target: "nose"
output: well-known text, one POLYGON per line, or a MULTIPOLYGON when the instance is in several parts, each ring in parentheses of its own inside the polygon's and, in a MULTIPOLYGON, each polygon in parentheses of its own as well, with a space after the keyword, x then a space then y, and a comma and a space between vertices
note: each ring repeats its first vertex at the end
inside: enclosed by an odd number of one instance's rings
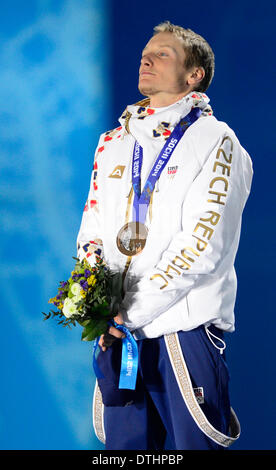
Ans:
POLYGON ((141 59, 141 65, 148 66, 152 66, 153 64, 153 59, 152 54, 148 53, 146 54, 144 54, 141 59))

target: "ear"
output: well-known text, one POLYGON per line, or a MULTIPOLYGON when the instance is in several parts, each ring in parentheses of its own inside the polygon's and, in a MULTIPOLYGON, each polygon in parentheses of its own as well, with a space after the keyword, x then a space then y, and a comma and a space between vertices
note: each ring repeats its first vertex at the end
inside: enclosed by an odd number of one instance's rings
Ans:
POLYGON ((199 84, 200 81, 202 81, 205 75, 205 71, 203 67, 199 66, 201 67, 195 67, 189 72, 187 80, 188 85, 192 86, 193 87, 199 84))

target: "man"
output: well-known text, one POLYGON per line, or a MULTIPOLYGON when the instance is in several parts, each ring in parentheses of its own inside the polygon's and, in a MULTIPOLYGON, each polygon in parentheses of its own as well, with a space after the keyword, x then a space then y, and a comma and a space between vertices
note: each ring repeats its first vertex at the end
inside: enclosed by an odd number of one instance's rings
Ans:
MULTIPOLYGON (((120 404, 103 404, 101 391, 96 383, 94 398, 94 424, 97 436, 110 449, 164 449, 165 443, 171 449, 224 449, 239 437, 239 423, 230 405, 228 390, 229 376, 224 354, 225 344, 223 333, 234 331, 234 307, 236 292, 234 261, 239 242, 242 212, 250 191, 252 172, 251 160, 232 130, 214 117, 205 92, 212 80, 214 72, 214 57, 211 47, 202 37, 189 30, 166 22, 155 27, 153 36, 143 50, 139 74, 139 90, 147 99, 127 107, 121 118, 119 127, 102 135, 96 151, 90 191, 84 213, 78 238, 78 253, 80 258, 86 257, 93 264, 96 254, 103 256, 110 267, 124 274, 124 296, 116 321, 130 330, 138 344, 139 366, 136 390, 132 399, 120 404)), ((99 360, 104 365, 120 347, 124 333, 112 325, 108 332, 101 337, 99 360)))

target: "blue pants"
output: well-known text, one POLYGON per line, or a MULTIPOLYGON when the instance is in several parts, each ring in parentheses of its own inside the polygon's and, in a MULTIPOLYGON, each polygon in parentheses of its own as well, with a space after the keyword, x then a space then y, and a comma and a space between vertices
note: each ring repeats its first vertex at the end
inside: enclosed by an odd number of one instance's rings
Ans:
MULTIPOLYGON (((106 450, 201 450, 222 449, 224 448, 205 435, 195 422, 186 405, 177 383, 165 342, 163 337, 151 339, 138 340, 139 358, 139 369, 137 381, 138 394, 135 402, 126 406, 105 406, 104 411, 104 425, 106 440, 106 450)), ((219 431, 227 435, 230 416, 230 407, 228 389, 229 376, 225 358, 209 339, 204 328, 200 327, 187 332, 178 332, 178 336, 184 358, 188 368, 193 388, 203 390, 204 402, 200 406, 210 424, 219 431)), ((222 338, 222 332, 215 328, 211 327, 216 335, 222 338)))

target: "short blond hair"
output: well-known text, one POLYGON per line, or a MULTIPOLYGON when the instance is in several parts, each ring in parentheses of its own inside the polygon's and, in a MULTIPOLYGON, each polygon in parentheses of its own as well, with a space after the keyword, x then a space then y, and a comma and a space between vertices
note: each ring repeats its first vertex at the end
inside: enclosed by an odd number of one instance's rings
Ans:
POLYGON ((201 66, 205 71, 205 75, 195 90, 201 92, 205 92, 211 83, 214 75, 215 65, 215 57, 212 49, 205 39, 190 29, 185 29, 180 26, 174 25, 168 21, 165 21, 154 27, 154 35, 163 32, 169 32, 175 35, 178 39, 182 40, 184 50, 186 55, 185 66, 188 70, 195 66, 201 66))

